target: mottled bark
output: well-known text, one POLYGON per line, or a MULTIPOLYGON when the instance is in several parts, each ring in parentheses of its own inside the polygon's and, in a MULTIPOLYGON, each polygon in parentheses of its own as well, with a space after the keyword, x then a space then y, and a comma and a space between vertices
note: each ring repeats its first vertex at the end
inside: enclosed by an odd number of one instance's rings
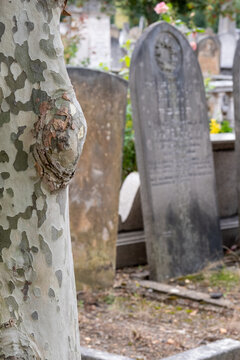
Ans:
POLYGON ((68 194, 66 186, 73 175, 85 139, 86 127, 81 109, 76 99, 66 71, 63 56, 63 49, 58 29, 60 16, 65 0, 2 0, 0 15, 0 359, 80 360, 79 348, 78 321, 68 215, 68 194))

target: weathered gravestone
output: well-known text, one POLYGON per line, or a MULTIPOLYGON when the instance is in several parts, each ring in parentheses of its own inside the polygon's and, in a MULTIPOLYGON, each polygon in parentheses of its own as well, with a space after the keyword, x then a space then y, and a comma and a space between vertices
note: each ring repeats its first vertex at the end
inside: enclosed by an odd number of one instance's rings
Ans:
MULTIPOLYGON (((231 73, 236 46, 237 40, 236 24, 235 13, 232 17, 224 15, 220 15, 219 19, 218 28, 218 37, 220 41, 221 45, 220 65, 222 72, 231 73)), ((221 11, 226 11, 227 7, 234 1, 231 0, 223 2, 221 6, 221 11)))
POLYGON ((83 155, 77 169, 76 176, 70 187, 70 220, 77 289, 81 289, 85 286, 94 287, 105 287, 112 286, 115 272, 116 252, 116 243, 118 223, 118 209, 119 193, 121 182, 121 162, 127 91, 127 83, 118 77, 103 72, 80 68, 69 68, 68 71, 78 99, 81 99, 81 104, 88 123, 88 131, 86 144, 83 155))
POLYGON ((220 72, 220 43, 216 36, 208 36, 199 41, 197 49, 198 59, 202 72, 204 76, 214 75, 218 75, 220 72))
MULTIPOLYGON (((238 40, 238 41, 234 58, 233 71, 233 92, 234 102, 235 124, 235 132, 236 136, 235 145, 236 158, 237 178, 237 182, 238 204, 238 217, 240 217, 240 184, 239 180, 240 178, 240 165, 239 161, 240 153, 240 40, 238 40)), ((240 238, 240 234, 238 234, 238 241, 240 238)))
POLYGON ((159 281, 171 277, 194 272, 199 270, 211 260, 219 258, 222 254, 220 233, 218 219, 212 153, 209 138, 208 122, 204 89, 201 71, 195 55, 186 39, 177 29, 166 23, 158 23, 148 28, 138 42, 133 54, 130 75, 130 84, 136 140, 137 158, 141 181, 141 191, 144 222, 147 244, 148 261, 152 278, 159 281))

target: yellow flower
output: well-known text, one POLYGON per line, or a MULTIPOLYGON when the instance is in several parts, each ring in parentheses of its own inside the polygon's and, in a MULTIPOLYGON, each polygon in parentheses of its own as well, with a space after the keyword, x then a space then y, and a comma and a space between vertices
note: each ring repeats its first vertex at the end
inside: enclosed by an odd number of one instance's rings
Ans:
POLYGON ((220 124, 216 121, 218 120, 212 118, 210 121, 210 134, 215 134, 220 133, 221 128, 220 124))

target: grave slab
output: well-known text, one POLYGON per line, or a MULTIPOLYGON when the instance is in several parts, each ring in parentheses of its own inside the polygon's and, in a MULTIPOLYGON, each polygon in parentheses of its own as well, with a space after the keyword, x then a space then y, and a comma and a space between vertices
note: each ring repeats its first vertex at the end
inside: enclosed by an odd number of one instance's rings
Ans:
POLYGON ((186 39, 177 29, 163 22, 152 25, 145 31, 135 47, 131 64, 130 75, 130 85, 135 133, 138 168, 141 181, 141 193, 145 233, 146 232, 148 261, 150 267, 151 279, 158 281, 198 271, 213 260, 219 259, 222 255, 222 247, 216 197, 216 188, 212 153, 209 135, 209 127, 204 87, 201 71, 195 55, 186 39))

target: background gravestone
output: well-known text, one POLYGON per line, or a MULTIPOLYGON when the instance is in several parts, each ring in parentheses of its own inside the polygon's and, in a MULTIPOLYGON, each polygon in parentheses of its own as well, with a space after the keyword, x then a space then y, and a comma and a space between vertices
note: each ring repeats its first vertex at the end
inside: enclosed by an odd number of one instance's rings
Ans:
MULTIPOLYGON (((227 74, 231 74, 231 72, 233 65, 233 61, 236 48, 237 40, 236 23, 235 14, 233 14, 233 18, 225 15, 220 15, 219 19, 218 28, 218 37, 220 41, 221 45, 220 63, 221 71, 227 74)), ((229 6, 229 2, 232 3, 232 0, 226 1, 221 5, 221 10, 224 11, 229 6)))
MULTIPOLYGON (((233 71, 233 90, 234 102, 235 124, 235 132, 236 136, 235 145, 236 158, 237 178, 237 182, 238 204, 238 209, 240 209, 240 188, 239 184, 240 174, 240 166, 239 162, 240 152, 240 40, 238 40, 235 54, 234 58, 233 71)), ((240 234, 238 234, 238 240, 240 240, 240 234)), ((240 216, 239 212, 238 214, 238 218, 240 216)))
POLYGON ((70 187, 70 220, 77 289, 81 289, 86 286, 93 287, 107 287, 112 286, 115 273, 117 228, 118 228, 118 211, 119 193, 121 182, 121 162, 127 91, 127 82, 116 76, 99 71, 80 68, 68 68, 69 75, 76 92, 77 99, 81 100, 81 105, 88 124, 87 138, 81 160, 78 166, 75 178, 70 187))
POLYGON ((220 72, 220 43, 217 37, 210 36, 204 38, 200 40, 197 47, 198 59, 202 72, 204 76, 214 75, 218 75, 220 72))
POLYGON ((210 261, 219 257, 222 251, 216 200, 215 182, 211 147, 209 139, 209 127, 207 115, 205 94, 201 72, 196 57, 186 39, 178 30, 166 23, 157 23, 148 28, 138 42, 134 51, 131 65, 130 78, 130 84, 136 140, 137 158, 141 181, 141 189, 144 223, 147 245, 148 260, 150 267, 151 277, 159 281, 165 278, 196 272, 210 261))

